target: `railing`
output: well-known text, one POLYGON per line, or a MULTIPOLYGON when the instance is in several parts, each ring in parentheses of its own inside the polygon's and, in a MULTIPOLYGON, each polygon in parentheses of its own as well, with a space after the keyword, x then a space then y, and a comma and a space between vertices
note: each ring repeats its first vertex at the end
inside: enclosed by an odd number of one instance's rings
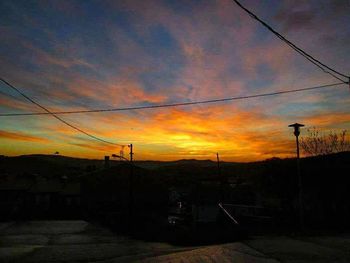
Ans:
POLYGON ((218 204, 218 205, 229 218, 237 225, 239 225, 238 221, 225 209, 221 203, 218 204))
POLYGON ((235 204, 222 204, 220 203, 222 207, 224 207, 229 208, 224 210, 228 211, 234 209, 235 213, 233 214, 249 218, 253 218, 259 220, 271 220, 272 218, 268 212, 269 211, 266 207, 249 205, 235 204))

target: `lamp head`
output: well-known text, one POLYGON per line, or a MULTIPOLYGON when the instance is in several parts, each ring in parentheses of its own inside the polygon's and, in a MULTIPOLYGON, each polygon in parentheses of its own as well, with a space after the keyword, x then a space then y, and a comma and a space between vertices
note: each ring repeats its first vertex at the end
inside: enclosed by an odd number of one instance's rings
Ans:
POLYGON ((288 126, 289 127, 293 127, 294 129, 294 134, 297 138, 300 134, 300 127, 304 127, 305 125, 297 123, 295 123, 288 126))

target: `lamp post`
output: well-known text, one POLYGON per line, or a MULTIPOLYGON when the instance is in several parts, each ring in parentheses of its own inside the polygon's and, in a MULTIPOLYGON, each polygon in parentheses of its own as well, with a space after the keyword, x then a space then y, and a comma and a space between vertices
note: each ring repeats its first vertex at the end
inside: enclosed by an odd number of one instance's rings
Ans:
POLYGON ((303 230, 304 226, 304 220, 303 201, 303 195, 302 180, 300 170, 300 161, 299 146, 299 142, 298 138, 300 134, 300 127, 304 127, 305 125, 297 123, 295 123, 288 126, 289 127, 293 127, 294 129, 294 134, 296 138, 296 143, 297 163, 297 170, 298 184, 298 188, 299 210, 299 214, 300 226, 303 230))

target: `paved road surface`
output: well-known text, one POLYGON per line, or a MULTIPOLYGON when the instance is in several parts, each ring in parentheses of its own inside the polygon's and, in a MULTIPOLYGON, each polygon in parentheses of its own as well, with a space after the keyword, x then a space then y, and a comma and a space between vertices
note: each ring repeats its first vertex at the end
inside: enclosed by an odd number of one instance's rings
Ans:
POLYGON ((201 247, 179 247, 164 243, 155 243, 132 240, 115 235, 105 228, 83 221, 32 221, 19 223, 0 223, 0 262, 21 262, 25 263, 32 262, 81 262, 97 262, 102 263, 125 262, 236 262, 276 263, 274 262, 350 262, 350 237, 330 237, 297 239, 286 237, 257 237, 249 241, 201 247))

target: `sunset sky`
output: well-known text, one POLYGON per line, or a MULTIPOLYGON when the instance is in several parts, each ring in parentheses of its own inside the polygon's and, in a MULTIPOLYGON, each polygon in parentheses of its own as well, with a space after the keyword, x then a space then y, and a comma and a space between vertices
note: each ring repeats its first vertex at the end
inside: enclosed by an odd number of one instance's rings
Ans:
MULTIPOLYGON (((231 1, 27 1, 1 0, 0 7, 0 75, 32 98, 51 110, 69 110, 111 108, 204 100, 264 93, 279 90, 297 89, 339 82, 295 52, 231 1)), ((323 131, 350 129, 350 86, 343 85, 339 87, 277 96, 213 104, 133 111, 68 115, 60 115, 64 120, 100 138, 120 144, 134 143, 135 160, 173 160, 185 158, 214 159, 217 151, 224 161, 250 161, 276 157, 289 157, 295 154, 294 138, 289 123, 300 122, 307 126, 301 133, 306 135, 306 128, 315 127, 323 131)), ((350 75, 350 2, 346 0, 331 1, 321 0, 310 1, 280 0, 273 1, 241 0, 243 4, 294 43, 329 66, 350 75)), ((49 115, 39 116, 0 117, 0 154, 15 155, 38 153, 51 154, 57 151, 66 156, 98 158, 120 152, 120 147, 96 141, 70 128, 49 115)), ((43 112, 1 82, 0 87, 0 113, 43 112)))

